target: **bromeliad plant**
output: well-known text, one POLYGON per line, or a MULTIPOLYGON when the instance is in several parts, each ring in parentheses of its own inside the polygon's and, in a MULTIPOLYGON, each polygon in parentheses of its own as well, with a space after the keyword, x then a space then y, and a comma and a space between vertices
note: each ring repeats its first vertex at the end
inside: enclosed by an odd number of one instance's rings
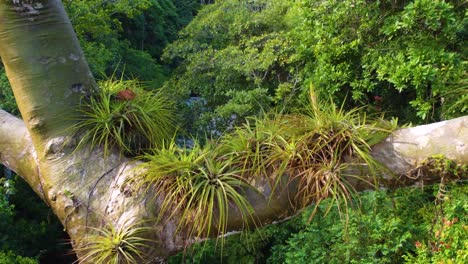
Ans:
POLYGON ((76 245, 74 250, 75 250, 79 258, 77 263, 94 263, 117 264, 136 264, 143 262, 145 250, 149 248, 153 241, 145 237, 148 228, 142 226, 139 222, 131 224, 126 223, 119 227, 109 226, 102 228, 92 228, 95 232, 78 241, 75 241, 76 245))
POLYGON ((247 119, 246 123, 241 127, 239 127, 230 133, 223 136, 220 142, 220 152, 231 161, 233 166, 238 168, 243 178, 248 179, 258 177, 270 178, 272 171, 268 169, 268 165, 266 161, 271 153, 272 149, 277 145, 273 142, 283 141, 290 130, 288 123, 283 121, 278 114, 261 118, 247 119))
POLYGON ((188 216, 193 216, 194 223, 201 223, 201 225, 193 225, 192 230, 197 237, 203 234, 212 234, 211 226, 213 226, 215 235, 221 235, 226 234, 229 217, 229 212, 237 209, 242 216, 244 227, 248 227, 253 220, 253 209, 246 197, 245 191, 251 187, 240 175, 240 170, 232 167, 229 161, 223 160, 216 157, 214 153, 210 153, 204 157, 203 165, 197 168, 192 178, 193 185, 187 205, 188 205, 184 212, 184 219, 188 216))
POLYGON ((353 178, 366 181, 368 185, 372 185, 372 177, 376 177, 380 171, 385 170, 370 155, 370 147, 384 139, 396 126, 396 122, 386 122, 379 118, 369 118, 358 109, 347 111, 338 107, 331 102, 326 104, 320 103, 316 97, 313 89, 310 88, 310 103, 301 112, 285 115, 276 115, 271 118, 257 119, 236 130, 231 134, 223 137, 224 150, 237 167, 241 168, 244 178, 257 177, 268 177, 274 190, 285 177, 289 177, 289 183, 297 186, 291 200, 292 205, 299 210, 314 202, 318 204, 325 198, 332 197, 336 199, 345 198, 351 198, 354 192, 349 181, 353 178), (365 166, 371 175, 361 178, 348 174, 349 167, 365 166), (355 162, 346 161, 353 158, 355 162))
MULTIPOLYGON (((373 177, 377 177, 380 172, 385 169, 370 156, 370 147, 384 139, 396 126, 396 122, 386 122, 379 118, 369 118, 358 109, 346 111, 332 103, 324 104, 319 103, 312 88, 310 88, 310 104, 305 113, 301 113, 287 117, 297 121, 298 136, 295 143, 294 155, 289 160, 286 169, 292 181, 297 181, 298 189, 294 199, 295 204, 301 208, 313 202, 318 204, 325 198, 332 197, 336 199, 343 198, 350 198, 354 192, 348 181, 353 177, 367 181, 373 177), (349 167, 364 166, 371 173, 370 177, 362 177, 350 175, 346 173, 349 167), (358 162, 347 162, 347 158, 356 160, 358 162)), ((273 159, 277 154, 272 154, 273 159)), ((372 181, 367 183, 372 185, 372 181)))
POLYGON ((190 149, 179 148, 173 141, 167 147, 157 150, 142 157, 148 161, 141 165, 143 172, 141 178, 136 180, 137 184, 141 186, 156 187, 156 197, 164 197, 160 210, 159 221, 173 219, 176 215, 180 217, 178 229, 190 237, 219 236, 226 233, 229 217, 229 212, 236 210, 242 215, 243 225, 247 226, 254 221, 253 210, 245 195, 245 190, 251 187, 243 177, 241 171, 232 165, 232 162, 219 155, 215 146, 210 144, 202 147, 197 143, 190 149))
POLYGON ((100 90, 83 106, 78 124, 74 129, 78 132, 82 132, 83 136, 79 146, 86 142, 90 142, 94 146, 103 146, 106 154, 110 148, 116 147, 124 153, 131 155, 140 154, 149 149, 161 147, 164 141, 170 140, 175 132, 175 109, 173 104, 160 91, 156 92, 145 90, 136 80, 119 80, 111 79, 106 81, 100 82, 100 90))
MULTIPOLYGON (((324 105, 319 104, 311 88, 310 105, 301 113, 282 115, 278 114, 260 119, 249 120, 245 125, 222 137, 217 145, 210 143, 203 147, 196 142, 192 149, 179 148, 174 142, 143 157, 147 162, 143 163, 141 177, 135 180, 138 186, 155 187, 157 197, 163 197, 159 219, 173 219, 176 215, 180 217, 179 230, 184 230, 187 235, 197 237, 226 234, 229 218, 229 213, 237 209, 243 217, 244 224, 255 223, 252 205, 247 201, 245 192, 256 179, 265 179, 269 181, 273 190, 279 190, 278 185, 289 184, 295 192, 290 194, 292 206, 299 210, 314 202, 318 205, 322 200, 332 197, 336 201, 342 198, 350 199, 353 195, 354 191, 349 182, 354 176, 347 174, 349 167, 365 166, 371 175, 377 177, 378 171, 383 169, 370 155, 370 147, 386 137, 396 123, 387 123, 377 118, 369 118, 361 114, 358 109, 347 112, 331 103, 324 105), (351 163, 347 158, 358 160, 351 163)), ((372 177, 367 176, 357 179, 367 181, 372 186, 372 177)))

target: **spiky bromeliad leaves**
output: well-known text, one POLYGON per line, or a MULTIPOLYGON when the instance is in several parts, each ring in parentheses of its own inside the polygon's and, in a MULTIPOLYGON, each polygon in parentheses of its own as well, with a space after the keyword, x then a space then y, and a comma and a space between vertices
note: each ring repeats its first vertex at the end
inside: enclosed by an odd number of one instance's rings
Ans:
MULTIPOLYGON (((315 99, 311 99, 311 106, 306 113, 293 117, 302 120, 298 123, 303 133, 298 137, 295 151, 296 155, 290 161, 288 168, 292 180, 298 180, 300 188, 296 195, 295 201, 302 207, 307 205, 314 201, 318 203, 327 197, 342 198, 349 198, 353 191, 348 183, 350 177, 355 177, 346 173, 347 169, 351 166, 366 166, 375 178, 378 171, 385 170, 370 156, 370 147, 386 137, 397 124, 387 123, 380 119, 368 118, 357 109, 346 112, 332 103, 324 106, 319 106, 315 99), (352 157, 359 162, 348 162, 344 159, 352 157)), ((310 97, 314 97, 312 92, 310 97)))
POLYGON ((136 80, 117 80, 111 79, 100 83, 100 90, 83 107, 81 116, 79 117, 80 121, 74 129, 79 132, 85 130, 80 145, 86 142, 90 142, 94 146, 103 146, 107 154, 111 148, 116 147, 121 151, 127 154, 132 155, 140 154, 151 148, 157 148, 161 147, 164 141, 169 141, 173 136, 176 130, 175 111, 174 105, 171 102, 161 91, 155 92, 145 90, 136 80))
POLYGON ((92 228, 95 232, 92 234, 85 237, 81 241, 76 241, 75 251, 79 257, 78 262, 81 263, 94 263, 117 264, 134 264, 141 263, 144 258, 144 251, 149 248, 153 241, 145 237, 144 235, 148 228, 139 226, 141 224, 137 222, 132 224, 123 223, 120 227, 108 226, 101 228, 92 228))
POLYGON ((141 178, 136 180, 137 185, 157 188, 156 197, 164 196, 158 221, 166 221, 179 215, 180 219, 178 229, 189 236, 201 237, 206 236, 219 236, 226 233, 229 219, 228 212, 232 212, 233 209, 241 214, 243 219, 242 226, 247 227, 251 222, 255 223, 252 206, 245 197, 245 192, 250 186, 241 175, 241 170, 233 166, 231 161, 220 155, 216 147, 209 144, 203 147, 197 143, 190 149, 179 148, 173 141, 164 148, 156 150, 150 154, 143 156, 147 161, 140 166, 144 171, 141 178))
MULTIPOLYGON (((177 215, 180 219, 178 228, 188 235, 198 237, 209 235, 219 236, 225 234, 229 218, 228 212, 233 209, 241 214, 245 226, 251 223, 256 223, 253 209, 246 197, 245 190, 252 188, 250 182, 260 179, 270 180, 272 190, 284 182, 285 177, 290 177, 285 183, 294 186, 294 193, 290 193, 292 207, 299 211, 314 202, 318 204, 324 199, 332 197, 336 200, 352 198, 354 191, 348 181, 353 177, 346 172, 349 167, 364 166, 376 176, 378 171, 383 169, 370 156, 370 146, 385 138, 395 124, 385 122, 380 119, 372 119, 360 114, 359 109, 347 112, 331 103, 320 105, 311 89, 311 102, 302 113, 283 115, 277 114, 270 118, 256 119, 222 137, 216 144, 210 143, 203 147, 197 143, 190 149, 180 148, 173 142, 142 157, 146 162, 140 167, 144 171, 139 179, 134 179, 138 187, 157 188, 156 197, 163 197, 159 220, 173 219, 177 215), (358 162, 348 162, 345 157, 353 157, 358 162)), ((372 177, 358 178, 372 186, 372 177)))
POLYGON ((292 206, 299 210, 313 203, 319 204, 323 199, 330 197, 337 199, 344 198, 349 199, 355 191, 350 187, 349 180, 363 180, 367 186, 372 186, 373 177, 377 177, 385 169, 376 162, 370 155, 370 147, 382 140, 397 126, 395 121, 387 122, 379 118, 370 118, 360 112, 361 109, 355 109, 347 112, 330 102, 326 103, 320 102, 315 95, 313 87, 310 88, 310 104, 303 107, 302 111, 292 114, 284 115, 280 114, 246 123, 244 127, 238 129, 222 138, 224 150, 239 169, 244 178, 264 177, 269 179, 274 190, 287 176, 290 184, 296 186, 290 197, 292 206), (349 169, 364 166, 372 175, 359 178, 348 173, 349 169))

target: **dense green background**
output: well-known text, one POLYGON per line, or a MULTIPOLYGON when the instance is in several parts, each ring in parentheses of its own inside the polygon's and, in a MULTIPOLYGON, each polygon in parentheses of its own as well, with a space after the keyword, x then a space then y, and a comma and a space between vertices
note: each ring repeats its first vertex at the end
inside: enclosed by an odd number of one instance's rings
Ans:
MULTIPOLYGON (((468 114, 467 51, 468 22, 466 18, 466 0, 387 0, 375 1, 353 0, 255 0, 247 1, 229 0, 209 1, 187 0, 77 0, 64 2, 93 72, 99 80, 114 76, 142 80, 149 89, 162 89, 177 101, 182 131, 195 136, 215 136, 240 124, 249 116, 258 116, 268 111, 285 112, 295 111, 306 101, 309 88, 313 86, 323 99, 331 99, 347 108, 361 107, 364 112, 398 117, 402 123, 422 124, 468 114)), ((438 187, 433 188, 369 192, 362 195, 346 218, 334 209, 327 215, 319 214, 308 224, 309 211, 283 223, 265 228, 260 231, 227 238, 223 248, 211 242, 189 249, 186 254, 173 257, 169 262, 217 263, 222 258, 224 263, 376 263, 402 263, 425 263, 452 258, 457 263, 463 263, 467 259, 466 186, 452 186, 444 197, 437 198, 438 187)), ((0 169, 0 263, 35 263, 40 259, 45 263, 70 263, 65 247, 66 236, 52 214, 18 178, 7 180, 0 169)), ((0 107, 14 114, 19 114, 4 71, 0 65, 0 107)))

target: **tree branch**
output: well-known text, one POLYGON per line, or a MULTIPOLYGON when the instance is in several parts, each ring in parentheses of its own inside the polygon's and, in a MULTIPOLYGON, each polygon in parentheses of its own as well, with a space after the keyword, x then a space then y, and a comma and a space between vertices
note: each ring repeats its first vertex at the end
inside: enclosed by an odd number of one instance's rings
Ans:
POLYGON ((387 139, 373 147, 372 156, 383 164, 396 175, 402 175, 407 173, 432 156, 437 155, 441 155, 460 164, 468 164, 468 116, 426 125, 409 128, 401 129, 393 133, 387 139))
POLYGON ((29 134, 23 121, 8 113, 0 109, 0 163, 14 171, 24 179, 43 200, 44 196, 39 175, 39 168, 36 159, 36 154, 29 134))

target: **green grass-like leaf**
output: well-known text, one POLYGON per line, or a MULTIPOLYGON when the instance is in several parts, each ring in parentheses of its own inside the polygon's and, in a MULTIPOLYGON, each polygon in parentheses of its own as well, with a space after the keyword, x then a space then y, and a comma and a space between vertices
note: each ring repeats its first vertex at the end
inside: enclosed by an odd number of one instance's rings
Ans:
POLYGON ((442 95, 443 101, 443 105, 442 110, 445 118, 452 118, 461 116, 465 115, 468 111, 468 74, 465 73, 464 77, 459 83, 455 84, 451 84, 447 85, 448 87, 447 91, 442 95))
POLYGON ((386 137, 395 126, 396 122, 388 123, 379 118, 370 118, 357 109, 346 111, 332 103, 320 103, 311 91, 310 105, 301 112, 286 115, 278 114, 258 119, 251 119, 242 127, 235 129, 232 133, 224 135, 217 144, 211 142, 202 148, 197 141, 192 149, 179 148, 174 142, 143 157, 147 161, 141 167, 143 172, 137 180, 137 186, 156 187, 156 197, 164 197, 161 206, 160 220, 167 220, 180 217, 178 230, 184 230, 189 237, 199 237, 226 234, 231 212, 237 210, 242 216, 245 225, 254 222, 254 212, 245 195, 245 190, 250 187, 249 183, 261 178, 269 180, 274 191, 278 185, 291 184, 297 187, 294 193, 290 194, 291 204, 296 210, 301 210, 312 203, 319 205, 324 199, 331 198, 336 201, 345 199, 342 210, 347 213, 347 201, 354 196, 354 182, 349 181, 361 180, 371 187, 384 168, 370 156, 370 147, 386 137), (371 174, 363 177, 348 174, 348 168, 364 167, 371 174), (348 161, 347 156, 355 161, 348 161), (287 176, 290 181, 283 181, 287 176))

